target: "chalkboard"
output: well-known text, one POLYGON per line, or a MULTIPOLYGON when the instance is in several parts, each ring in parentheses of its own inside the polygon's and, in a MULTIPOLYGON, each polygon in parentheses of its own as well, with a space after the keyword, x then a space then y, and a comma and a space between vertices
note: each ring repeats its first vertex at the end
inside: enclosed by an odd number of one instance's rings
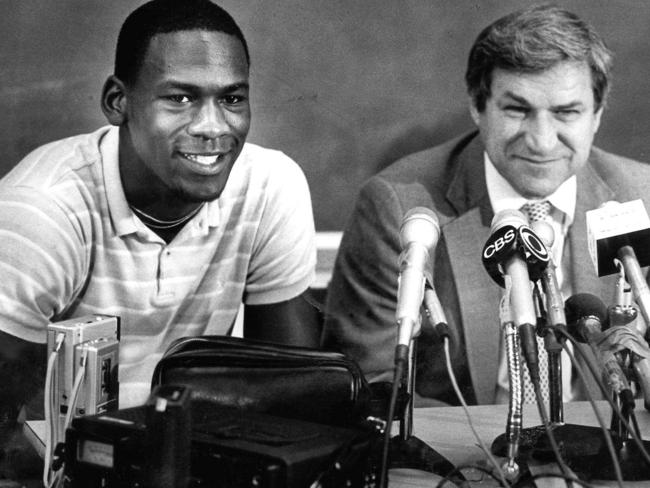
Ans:
MULTIPOLYGON (((468 50, 479 31, 491 21, 530 2, 510 0, 225 0, 220 3, 237 19, 250 45, 253 118, 249 141, 284 151, 302 166, 311 187, 317 230, 342 230, 361 182, 399 157, 442 141, 473 126, 468 115, 463 77, 468 50)), ((44 142, 92 130, 106 123, 99 109, 99 94, 104 80, 112 71, 115 40, 122 21, 141 2, 121 0, 0 0, 0 148, 0 175, 4 174, 28 152, 44 142)), ((635 0, 606 1, 578 0, 561 3, 593 24, 616 54, 613 92, 596 141, 600 147, 635 159, 650 160, 650 44, 647 27, 650 23, 650 2, 635 0)))

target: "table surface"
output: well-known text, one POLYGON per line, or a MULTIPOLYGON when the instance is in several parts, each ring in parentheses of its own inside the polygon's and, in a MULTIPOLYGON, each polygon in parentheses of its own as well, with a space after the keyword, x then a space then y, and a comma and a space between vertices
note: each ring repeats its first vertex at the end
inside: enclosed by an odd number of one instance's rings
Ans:
MULTIPOLYGON (((433 408, 415 409, 413 434, 432 447, 457 467, 475 464, 487 467, 488 461, 470 427, 464 410, 460 407, 441 407, 433 408)), ((508 405, 469 406, 469 413, 475 428, 484 444, 489 448, 495 438, 504 432, 508 411, 508 405)), ((390 488, 434 487, 440 478, 421 471, 407 470, 390 470, 390 488)), ((598 426, 598 421, 590 402, 573 402, 564 404, 564 419, 567 424, 598 426)), ((478 470, 463 471, 472 486, 485 487, 498 486, 497 482, 487 475, 478 470)), ((637 420, 644 439, 650 438, 650 412, 646 411, 642 402, 638 401, 635 411, 637 420)), ((523 418, 523 428, 541 425, 536 405, 524 405, 523 418)), ((536 482, 538 487, 566 487, 564 481, 557 478, 545 478, 536 482)), ((595 402, 607 426, 611 419, 611 409, 606 401, 595 402)), ((559 472, 556 466, 545 465, 530 468, 536 472, 559 472)), ((650 487, 650 481, 625 482, 625 487, 650 487)), ((598 486, 617 486, 616 482, 611 481, 593 482, 598 486)), ((604 462, 610 462, 609 457, 604 462)))
MULTIPOLYGON (((456 466, 478 465, 488 467, 487 458, 471 430, 464 410, 460 407, 415 408, 413 435, 432 447, 456 466)), ((508 405, 469 406, 469 413, 473 424, 483 442, 489 447, 494 439, 504 432, 508 409, 508 405)), ((392 469, 389 474, 390 488, 401 488, 434 487, 441 478, 423 471, 408 469, 392 469)), ((597 426, 598 420, 589 402, 572 402, 564 405, 564 421, 569 424, 597 426)), ((30 421, 25 424, 25 433, 41 454, 43 453, 44 421, 30 421)), ((475 468, 462 471, 473 487, 493 487, 499 484, 490 477, 475 468)), ((644 439, 650 439, 650 412, 646 411, 642 402, 637 402, 636 415, 644 439)), ((525 405, 523 415, 523 427, 531 427, 540 425, 539 416, 535 405, 525 405)), ((536 481, 537 487, 566 487, 565 483, 557 478, 545 478, 536 481)), ((608 426, 611 418, 611 409, 605 401, 595 403, 608 426)), ((625 487, 650 487, 650 481, 625 482, 625 487)), ((558 472, 556 467, 546 465, 530 469, 558 472)), ((593 483, 599 486, 617 486, 614 481, 593 483)), ((454 486, 445 483, 445 487, 454 486)), ((603 462, 610 462, 609 458, 603 462)))

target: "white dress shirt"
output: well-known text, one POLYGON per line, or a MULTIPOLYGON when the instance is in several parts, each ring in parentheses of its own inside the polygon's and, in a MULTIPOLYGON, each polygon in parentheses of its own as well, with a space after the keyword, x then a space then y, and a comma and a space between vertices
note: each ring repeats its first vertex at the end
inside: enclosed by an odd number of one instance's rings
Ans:
MULTIPOLYGON (((564 300, 572 294, 570 281, 565 278, 568 274, 567 266, 561 262, 565 247, 567 232, 574 219, 577 187, 576 177, 572 176, 560 185, 556 191, 543 199, 550 202, 552 206, 548 221, 552 226, 555 233, 555 238, 551 251, 553 261, 557 267, 556 272, 559 286, 564 300)), ((492 208, 495 214, 506 209, 520 209, 524 204, 534 202, 520 195, 512 186, 497 170, 485 152, 484 163, 487 189, 492 208)), ((496 388, 496 403, 508 403, 509 382, 503 335, 501 334, 498 377, 496 388)), ((562 367, 563 401, 567 402, 573 398, 571 376, 572 366, 566 353, 562 353, 562 367)))

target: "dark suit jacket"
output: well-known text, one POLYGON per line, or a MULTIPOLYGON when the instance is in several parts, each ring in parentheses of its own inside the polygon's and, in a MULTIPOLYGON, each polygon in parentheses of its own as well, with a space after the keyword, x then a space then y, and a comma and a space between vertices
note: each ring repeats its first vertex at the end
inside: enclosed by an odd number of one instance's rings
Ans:
MULTIPOLYGON (((452 331, 452 364, 469 402, 483 404, 494 402, 499 356, 499 329, 498 307, 501 291, 484 269, 481 260, 482 249, 489 235, 493 215, 486 187, 482 144, 475 131, 433 148, 405 157, 373 177, 363 186, 342 240, 328 292, 327 314, 323 336, 323 347, 340 350, 356 360, 371 381, 380 380, 391 381, 397 330, 395 323, 400 227, 404 214, 413 207, 422 206, 433 209, 439 217, 442 233, 436 249, 433 267, 434 283, 452 331)), ((570 229, 562 258, 570 261, 570 278, 574 293, 592 293, 611 303, 614 291, 614 276, 598 278, 588 253, 585 212, 611 200, 622 202, 642 197, 647 209, 650 202, 650 166, 592 148, 588 163, 577 175, 577 197, 575 219, 570 229)), ((429 328, 424 327, 418 340, 416 390, 421 395, 454 404, 458 403, 446 373, 442 345, 429 328)), ((578 387, 579 397, 584 397, 584 387, 597 397, 602 396, 592 379, 578 387)))

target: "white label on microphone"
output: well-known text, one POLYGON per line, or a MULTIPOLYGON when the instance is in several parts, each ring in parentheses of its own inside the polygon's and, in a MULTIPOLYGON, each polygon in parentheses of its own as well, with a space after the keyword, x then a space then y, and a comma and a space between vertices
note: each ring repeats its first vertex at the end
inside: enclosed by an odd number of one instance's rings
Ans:
POLYGON ((608 239, 650 229, 650 219, 642 200, 638 199, 624 203, 608 202, 600 208, 586 212, 586 219, 588 238, 588 248, 597 273, 603 277, 602 267, 604 258, 610 260, 610 256, 602 256, 603 246, 608 239))

